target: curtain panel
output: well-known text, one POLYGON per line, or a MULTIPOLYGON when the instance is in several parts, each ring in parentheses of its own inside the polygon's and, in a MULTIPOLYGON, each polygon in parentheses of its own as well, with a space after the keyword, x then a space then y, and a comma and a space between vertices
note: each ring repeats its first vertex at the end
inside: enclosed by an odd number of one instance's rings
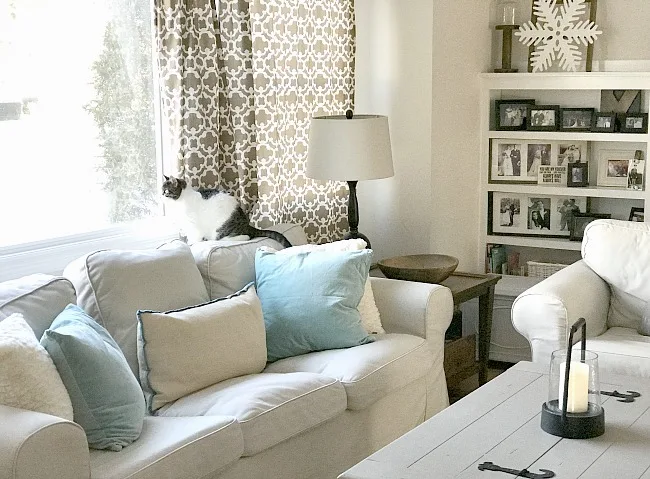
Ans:
POLYGON ((155 0, 155 10, 163 134, 163 155, 174 160, 174 169, 184 174, 193 187, 219 188, 236 196, 255 225, 262 228, 281 222, 295 222, 303 225, 311 242, 339 240, 347 230, 347 184, 339 182, 319 182, 305 177, 310 117, 315 115, 340 114, 353 106, 355 39, 353 0, 239 0, 155 0))

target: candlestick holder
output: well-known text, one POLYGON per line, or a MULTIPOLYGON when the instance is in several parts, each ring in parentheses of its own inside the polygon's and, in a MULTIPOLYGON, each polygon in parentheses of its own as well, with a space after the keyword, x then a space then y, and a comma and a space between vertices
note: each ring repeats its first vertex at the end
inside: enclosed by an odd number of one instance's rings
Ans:
POLYGON ((501 68, 495 68, 494 73, 513 73, 518 72, 518 69, 512 67, 511 63, 512 61, 512 51, 513 31, 519 28, 519 25, 511 24, 502 24, 494 26, 497 31, 502 31, 502 51, 501 68))
POLYGON ((586 350, 586 325, 584 317, 580 319, 571 327, 566 351, 560 350, 552 352, 549 376, 549 390, 548 401, 543 404, 541 418, 541 428, 550 434, 565 438, 580 439, 596 437, 604 434, 604 410, 601 405, 597 354, 586 350), (572 347, 574 334, 580 327, 582 336, 581 350, 573 352, 572 347), (572 360, 572 353, 579 356, 578 360, 572 360))

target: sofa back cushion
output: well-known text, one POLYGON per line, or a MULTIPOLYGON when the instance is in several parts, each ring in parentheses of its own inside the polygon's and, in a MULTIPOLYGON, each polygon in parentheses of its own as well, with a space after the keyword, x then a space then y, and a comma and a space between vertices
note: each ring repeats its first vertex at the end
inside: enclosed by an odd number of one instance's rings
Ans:
MULTIPOLYGON (((235 293, 251 282, 255 281, 255 252, 259 247, 264 246, 276 249, 283 248, 280 244, 273 240, 263 237, 259 237, 244 241, 229 241, 225 240, 213 241, 203 241, 195 243, 191 246, 191 250, 208 292, 210 299, 217 299, 235 293)), ((308 243, 302 226, 291 224, 274 225, 271 229, 282 233, 293 246, 302 245, 308 243)))
POLYGON ((152 250, 108 250, 92 253, 76 260, 65 268, 64 275, 71 280, 77 291, 77 304, 107 330, 122 350, 136 378, 139 372, 137 356, 137 311, 146 309, 161 311, 183 308, 208 301, 208 294, 189 248, 184 242, 174 241, 152 250))
POLYGON ((608 315, 608 327, 620 326, 637 329, 646 304, 650 299, 650 238, 650 224, 615 220, 597 220, 587 225, 582 244, 582 256, 585 262, 591 269, 608 283, 611 289, 610 309, 608 315))
POLYGON ((40 339, 43 333, 50 325, 54 319, 68 304, 76 302, 74 285, 65 278, 41 274, 34 274, 6 282, 0 283, 0 321, 15 313, 21 314, 34 331, 36 338, 40 339))

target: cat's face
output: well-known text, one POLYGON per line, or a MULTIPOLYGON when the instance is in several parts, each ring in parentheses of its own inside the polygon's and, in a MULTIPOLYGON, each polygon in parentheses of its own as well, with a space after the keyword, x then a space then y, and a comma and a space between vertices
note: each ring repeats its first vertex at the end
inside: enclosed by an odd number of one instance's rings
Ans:
POLYGON ((162 185, 162 196, 175 200, 179 198, 183 190, 187 185, 186 181, 182 179, 171 176, 171 177, 164 175, 164 181, 162 185))

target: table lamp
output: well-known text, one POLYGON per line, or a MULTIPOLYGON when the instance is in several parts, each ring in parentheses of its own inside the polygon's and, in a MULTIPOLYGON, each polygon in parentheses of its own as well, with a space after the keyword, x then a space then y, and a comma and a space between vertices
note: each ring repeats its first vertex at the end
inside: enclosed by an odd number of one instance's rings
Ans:
POLYGON ((387 116, 373 115, 354 115, 349 109, 344 115, 312 117, 309 133, 309 147, 306 174, 309 178, 324 180, 347 181, 350 192, 348 203, 348 219, 350 231, 345 235, 345 239, 362 238, 371 248, 369 239, 358 231, 359 218, 356 185, 359 180, 379 179, 394 176, 388 121, 387 116))

